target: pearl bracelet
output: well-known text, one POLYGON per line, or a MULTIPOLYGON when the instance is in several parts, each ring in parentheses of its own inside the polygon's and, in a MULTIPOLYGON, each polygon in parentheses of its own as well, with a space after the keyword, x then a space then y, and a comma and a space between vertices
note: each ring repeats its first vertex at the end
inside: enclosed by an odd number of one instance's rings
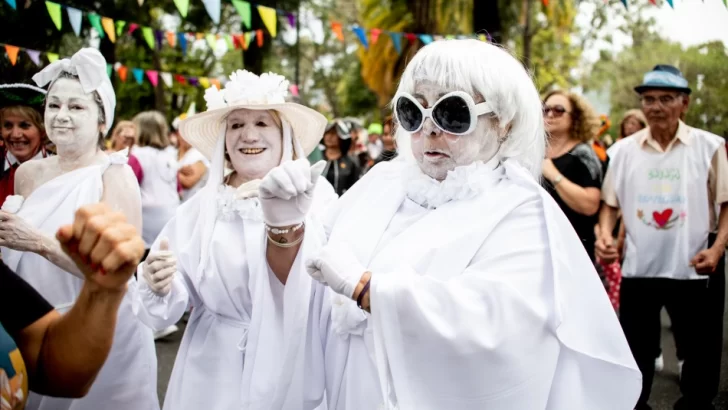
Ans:
POLYGON ((286 229, 281 229, 267 225, 266 226, 266 231, 276 235, 285 234, 292 232, 295 232, 300 229, 304 226, 304 222, 302 222, 297 225, 293 226, 292 228, 286 229))

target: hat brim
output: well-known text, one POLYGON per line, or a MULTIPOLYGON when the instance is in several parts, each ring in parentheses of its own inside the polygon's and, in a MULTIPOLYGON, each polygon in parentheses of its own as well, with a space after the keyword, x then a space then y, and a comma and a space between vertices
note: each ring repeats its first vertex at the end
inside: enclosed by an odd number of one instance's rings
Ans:
POLYGON ((42 112, 46 95, 46 91, 41 88, 26 84, 0 84, 0 109, 2 108, 14 106, 28 106, 36 109, 42 112))
POLYGON ((327 123, 326 117, 314 110, 299 104, 288 102, 286 103, 274 104, 238 105, 216 109, 196 114, 185 119, 179 124, 179 130, 183 138, 207 158, 211 160, 217 141, 225 127, 225 119, 230 112, 240 109, 261 110, 274 110, 291 125, 294 137, 300 144, 307 156, 316 148, 322 136, 327 123))
POLYGON ((633 88, 637 93, 641 94, 646 91, 651 90, 663 90, 676 91, 684 93, 690 95, 692 91, 690 88, 682 87, 661 86, 644 84, 633 88))

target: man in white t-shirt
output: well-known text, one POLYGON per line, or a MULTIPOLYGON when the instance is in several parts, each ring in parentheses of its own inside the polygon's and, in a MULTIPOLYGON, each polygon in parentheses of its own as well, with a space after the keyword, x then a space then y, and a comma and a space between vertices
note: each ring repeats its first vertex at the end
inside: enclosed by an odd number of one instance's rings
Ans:
POLYGON ((600 214, 600 235, 596 244, 597 255, 607 262, 617 259, 616 241, 611 237, 618 209, 622 208, 626 234, 625 257, 622 269, 623 278, 620 297, 620 321, 635 359, 643 374, 643 388, 636 410, 650 409, 648 402, 654 373, 655 349, 661 335, 660 312, 663 306, 668 307, 684 361, 680 383, 682 396, 675 405, 674 409, 705 410, 716 408, 711 404, 719 388, 725 282, 724 251, 728 237, 728 161, 722 138, 705 131, 686 126, 679 118, 687 111, 691 90, 678 68, 666 65, 658 65, 644 76, 644 83, 634 89, 639 93, 649 127, 621 142, 620 152, 610 164, 602 189, 603 204, 600 214))

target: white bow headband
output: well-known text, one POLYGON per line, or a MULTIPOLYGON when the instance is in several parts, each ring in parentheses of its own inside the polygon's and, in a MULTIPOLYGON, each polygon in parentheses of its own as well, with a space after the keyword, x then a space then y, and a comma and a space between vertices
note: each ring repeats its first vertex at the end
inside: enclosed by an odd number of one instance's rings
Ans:
POLYGON ((38 86, 43 87, 58 78, 62 72, 68 72, 77 75, 85 93, 97 92, 101 98, 105 115, 105 125, 107 134, 113 124, 116 101, 114 89, 108 76, 106 68, 107 62, 98 50, 90 48, 84 48, 80 50, 69 59, 63 59, 50 64, 32 78, 38 86))

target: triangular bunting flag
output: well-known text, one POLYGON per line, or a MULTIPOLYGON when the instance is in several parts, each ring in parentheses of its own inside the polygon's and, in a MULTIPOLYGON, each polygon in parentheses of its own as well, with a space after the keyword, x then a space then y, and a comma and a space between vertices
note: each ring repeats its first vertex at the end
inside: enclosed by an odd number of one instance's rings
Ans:
POLYGON ((221 85, 219 80, 215 79, 210 79, 210 83, 214 86, 219 89, 221 89, 221 85))
POLYGON ((415 40, 416 42, 417 37, 415 34, 411 33, 405 33, 404 35, 407 40, 408 40, 410 44, 414 44, 415 40))
POLYGON ((286 14, 288 21, 289 26, 292 28, 296 26, 296 17, 294 14, 290 13, 286 13, 286 14))
POLYGON ((174 4, 175 4, 181 16, 186 18, 188 12, 189 6, 189 0, 174 0, 174 4))
POLYGON ((156 42, 157 48, 161 49, 162 47, 164 34, 162 31, 158 30, 154 30, 154 35, 156 42))
POLYGON ((627 10, 628 8, 628 4, 627 0, 621 0, 624 5, 627 10))
POLYGON ((140 27, 139 26, 137 23, 130 23, 128 31, 128 34, 131 34, 140 27))
POLYGON ((101 24, 104 30, 112 43, 115 43, 116 37, 114 23, 113 19, 107 17, 103 17, 101 21, 101 24))
POLYGON ((144 70, 140 68, 135 68, 132 70, 133 74, 133 75, 138 84, 142 84, 143 82, 144 70))
POLYGON ((115 24, 116 26, 116 33, 117 37, 120 37, 122 35, 124 27, 125 27, 126 23, 126 21, 122 20, 117 20, 115 24))
POLYGON ((76 35, 80 36, 81 29, 82 23, 82 11, 74 8, 66 6, 67 14, 73 30, 76 35))
POLYGON ((10 61, 13 66, 16 64, 18 55, 20 48, 17 46, 7 45, 6 43, 5 48, 8 57, 10 61))
POLYGON ((113 69, 113 68, 111 64, 107 64, 107 76, 111 77, 111 76, 113 69))
POLYGON ((189 77, 188 81, 191 86, 199 86, 199 83, 196 77, 189 77))
POLYGON ((25 49, 26 53, 29 57, 37 66, 41 66, 40 55, 40 51, 25 49))
POLYGON ((128 68, 125 66, 121 66, 117 69, 117 73, 122 82, 126 82, 128 73, 128 68))
POLYGON ((445 38, 449 40, 452 40, 456 38, 454 35, 446 35, 445 38))
POLYGON ((197 40, 201 40, 205 38, 205 34, 203 33, 196 33, 195 35, 197 40))
POLYGON ((178 32, 180 33, 177 33, 177 41, 181 50, 182 50, 183 56, 186 55, 187 47, 187 43, 186 34, 182 32, 178 32))
POLYGON ((263 22, 268 31, 270 32, 271 36, 275 38, 277 34, 277 14, 276 9, 268 7, 262 6, 258 6, 258 11, 263 22))
POLYGON ((213 51, 216 50, 216 39, 214 34, 207 34, 206 39, 208 45, 213 51))
POLYGON ((59 59, 59 55, 55 53, 46 53, 46 55, 50 63, 52 63, 58 60, 59 59))
POLYGON ((257 31, 256 29, 256 39, 258 47, 263 47, 264 43, 264 34, 262 29, 258 29, 257 31))
POLYGON ((434 35, 433 37, 434 41, 440 41, 444 39, 445 38, 441 35, 434 35))
POLYGON ((226 35, 225 38, 227 45, 229 50, 233 50, 235 49, 235 45, 233 39, 234 38, 230 35, 226 35))
POLYGON ((247 50, 250 46, 251 43, 254 38, 256 33, 254 32, 246 32, 245 34, 244 32, 245 40, 245 49, 247 50))
POLYGON ((395 32, 389 32, 392 42, 398 54, 401 54, 402 51, 401 46, 401 33, 395 32))
POLYGON ((185 77, 179 74, 175 74, 174 76, 175 80, 181 84, 186 84, 186 82, 185 77))
POLYGON ((148 70, 146 73, 148 78, 153 86, 156 87, 158 83, 159 75, 158 71, 152 70, 148 70))
POLYGON ((332 32, 333 31, 336 37, 336 38, 342 42, 344 42, 344 37, 342 29, 342 23, 333 21, 331 23, 332 32))
POLYGON ((368 50, 368 44, 366 36, 366 34, 363 28, 356 26, 352 28, 352 30, 356 35, 364 47, 364 48, 368 50))
POLYGON ((175 32, 169 31, 165 32, 167 41, 171 47, 175 47, 176 45, 176 40, 177 38, 175 32))
POLYGON ((138 0, 138 3, 141 8, 142 4, 143 6, 144 0, 138 0))
POLYGON ((376 44, 380 34, 381 34, 381 30, 377 28, 370 30, 370 40, 371 44, 376 44))
POLYGON ((674 9, 674 7, 673 0, 667 0, 667 2, 670 6, 670 7, 674 9))
POLYGON ((61 5, 53 2, 46 1, 45 3, 49 14, 54 24, 59 31, 62 27, 61 5))
POLYGON ((101 18, 98 14, 94 13, 88 13, 88 19, 92 26, 98 33, 101 38, 104 38, 105 36, 103 27, 101 25, 101 18))
POLYGON ((200 85, 204 88, 206 89, 210 87, 210 82, 208 78, 206 77, 200 77, 199 80, 200 85))
POLYGON ((15 10, 17 10, 16 0, 6 0, 7 3, 15 10))
POLYGON ((248 2, 241 0, 232 0, 234 6, 241 17, 243 23, 247 29, 251 29, 251 6, 248 2))
MULTIPOLYGON (((423 34, 419 35, 419 37, 422 42, 422 43, 426 45, 431 43, 433 40, 432 36, 427 34, 423 34)), ((485 38, 484 34, 483 36, 482 34, 483 38, 485 38)))
POLYGON ((161 77, 164 83, 167 87, 172 87, 172 75, 171 73, 163 72, 161 73, 161 77))
POLYGON ((653 5, 657 6, 657 4, 656 0, 649 0, 649 2, 653 5))
POLYGON ((289 90, 293 96, 298 96, 299 94, 299 89, 297 85, 290 85, 289 88, 289 90))
POLYGON ((542 0, 543 5, 546 7, 548 7, 549 3, 549 0, 542 0))
POLYGON ((154 42, 155 42, 153 30, 149 27, 142 27, 142 33, 145 40, 150 49, 154 49, 154 42))
POLYGON ((215 24, 219 24, 220 20, 221 4, 221 0, 202 0, 204 6, 206 10, 215 24))

